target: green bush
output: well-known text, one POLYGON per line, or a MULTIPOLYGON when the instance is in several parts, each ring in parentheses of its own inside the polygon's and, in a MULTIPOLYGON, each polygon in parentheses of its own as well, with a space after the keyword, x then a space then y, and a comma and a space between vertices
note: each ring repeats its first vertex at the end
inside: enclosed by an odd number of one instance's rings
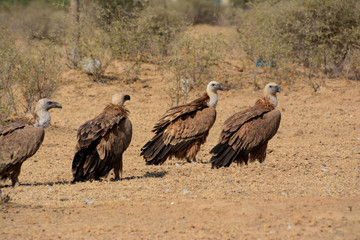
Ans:
POLYGON ((126 12, 124 9, 120 9, 117 16, 108 27, 108 31, 110 35, 112 52, 118 58, 132 60, 151 60, 157 57, 166 56, 167 54, 168 45, 175 39, 177 33, 184 29, 185 23, 181 15, 173 9, 167 7, 166 1, 152 1, 145 7, 137 11, 133 11, 131 14, 126 12))
POLYGON ((22 94, 26 101, 26 106, 25 104, 26 111, 31 110, 35 102, 42 98, 50 98, 56 87, 56 81, 61 71, 61 66, 60 62, 59 55, 54 49, 53 45, 51 44, 45 46, 35 47, 27 49, 20 57, 20 62, 18 72, 16 76, 18 84, 19 84, 22 94))
POLYGON ((66 15, 65 11, 57 7, 41 1, 32 1, 34 2, 22 5, 17 4, 9 5, 6 11, 2 12, 3 19, 1 19, 1 25, 12 29, 12 31, 17 33, 19 39, 26 39, 49 40, 60 45, 64 43, 65 31, 67 26, 64 22, 66 15))
POLYGON ((68 67, 76 69, 77 68, 82 69, 86 72, 83 68, 84 62, 88 62, 90 60, 100 61, 101 67, 94 72, 88 73, 90 78, 95 81, 100 81, 103 76, 104 71, 112 59, 112 55, 110 45, 110 40, 109 35, 103 27, 104 25, 104 19, 102 18, 104 10, 95 2, 87 0, 88 1, 80 1, 79 11, 77 20, 73 15, 69 15, 69 18, 67 22, 68 28, 66 34, 66 41, 65 48, 68 67))
POLYGON ((201 85, 204 81, 208 81, 214 79, 215 73, 212 67, 218 64, 219 62, 224 60, 227 44, 222 34, 214 35, 216 36, 209 35, 188 33, 184 33, 181 38, 177 39, 172 45, 171 54, 163 63, 164 68, 172 73, 170 80, 172 87, 170 95, 175 100, 175 104, 178 105, 181 99, 185 102, 187 101, 187 97, 192 88, 201 85))
POLYGON ((222 14, 224 10, 223 6, 218 3, 217 1, 213 0, 184 0, 180 1, 175 1, 172 7, 182 14, 187 20, 193 24, 210 24, 214 25, 218 23, 219 18, 222 14))
POLYGON ((271 0, 267 1, 255 1, 250 5, 250 9, 243 15, 241 24, 239 30, 241 37, 241 41, 246 51, 253 60, 260 59, 269 62, 276 61, 277 65, 281 66, 287 63, 299 63, 308 68, 313 72, 320 70, 332 77, 336 77, 350 72, 344 69, 354 69, 359 57, 360 43, 360 6, 359 1, 353 0, 286 0, 278 1, 271 0))
POLYGON ((16 83, 15 78, 17 74, 17 68, 19 61, 19 51, 16 47, 14 43, 14 39, 9 36, 9 32, 3 29, 0 29, 0 122, 3 122, 8 116, 17 111, 16 106, 16 99, 13 87, 16 83))

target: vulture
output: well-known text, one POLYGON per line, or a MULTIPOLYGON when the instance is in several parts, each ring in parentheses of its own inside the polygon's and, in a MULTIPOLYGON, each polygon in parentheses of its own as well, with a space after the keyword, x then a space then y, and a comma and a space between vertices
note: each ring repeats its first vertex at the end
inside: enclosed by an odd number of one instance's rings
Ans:
POLYGON ((50 113, 47 111, 52 108, 62 108, 62 106, 58 103, 48 99, 40 99, 36 104, 34 112, 29 114, 24 118, 18 121, 2 127, 0 129, 0 179, 4 180, 7 179, 11 179, 13 187, 16 183, 20 185, 18 178, 23 162, 35 154, 41 145, 43 141, 45 133, 44 129, 50 125, 51 120, 50 113))
POLYGON ((210 130, 214 123, 216 118, 216 110, 215 110, 218 100, 217 90, 222 90, 222 86, 217 81, 211 81, 207 86, 206 92, 199 98, 187 104, 174 107, 169 109, 165 114, 155 125, 152 131, 155 133, 155 136, 142 147, 140 156, 141 154, 146 161, 146 165, 156 165, 163 164, 168 157, 174 156, 181 159, 185 158, 189 162, 196 161, 196 157, 201 145, 205 142, 210 130))
POLYGON ((77 140, 76 151, 72 164, 73 182, 91 180, 100 180, 101 177, 106 177, 111 170, 114 169, 115 180, 120 180, 123 168, 123 153, 128 147, 131 141, 132 135, 132 124, 128 117, 129 112, 124 106, 125 101, 130 100, 130 96, 122 93, 117 93, 112 98, 112 103, 106 106, 102 113, 101 113, 93 119, 86 122, 78 128, 77 135, 77 140))
POLYGON ((212 164, 212 168, 229 167, 231 163, 235 161, 240 165, 244 163, 247 165, 248 161, 253 162, 257 160, 261 163, 265 160, 268 141, 275 135, 279 127, 281 118, 281 114, 279 110, 275 109, 277 105, 277 98, 276 94, 281 91, 279 87, 276 83, 270 83, 265 86, 263 98, 257 100, 254 106, 235 114, 226 120, 223 127, 218 144, 209 152, 213 155, 210 161, 212 164))

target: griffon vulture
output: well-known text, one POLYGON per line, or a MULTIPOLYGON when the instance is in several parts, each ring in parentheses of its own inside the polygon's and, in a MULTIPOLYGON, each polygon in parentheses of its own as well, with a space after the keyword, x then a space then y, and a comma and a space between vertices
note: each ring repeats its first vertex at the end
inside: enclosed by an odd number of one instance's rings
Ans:
POLYGON ((26 118, 2 127, 0 129, 0 179, 4 180, 8 178, 11 179, 13 187, 16 183, 20 184, 18 178, 21 169, 22 163, 36 153, 43 141, 45 132, 44 129, 50 125, 51 120, 50 113, 47 111, 52 108, 62 108, 62 106, 58 103, 48 99, 40 99, 36 105, 35 110, 32 114, 28 114, 26 118))
POLYGON ((207 86, 207 89, 203 96, 187 104, 170 108, 165 114, 155 125, 152 131, 155 133, 155 136, 142 147, 142 151, 140 155, 143 155, 147 165, 154 165, 163 164, 168 157, 186 158, 188 162, 192 161, 196 161, 196 155, 200 149, 200 146, 205 142, 209 132, 215 121, 216 117, 216 112, 215 108, 218 101, 218 96, 217 91, 222 90, 222 86, 215 81, 211 81, 207 86))
POLYGON ((106 177, 111 170, 114 169, 115 180, 119 180, 121 176, 123 168, 123 161, 122 157, 123 153, 128 147, 131 141, 132 135, 132 125, 128 117, 129 111, 123 106, 126 100, 130 100, 130 96, 122 93, 117 93, 112 98, 112 103, 105 107, 102 113, 93 119, 86 122, 78 128, 77 137, 78 141, 76 147, 76 152, 73 160, 72 167, 74 182, 79 181, 83 181, 93 179, 98 180, 102 177, 106 177))
POLYGON ((275 109, 277 105, 277 98, 276 94, 281 91, 279 87, 276 83, 270 83, 265 86, 263 98, 257 100, 254 106, 241 112, 237 113, 226 120, 222 131, 220 135, 219 143, 209 152, 213 155, 210 161, 212 164, 212 168, 227 167, 233 162, 235 161, 239 164, 243 163, 247 164, 250 157, 250 162, 257 160, 261 163, 265 160, 268 141, 275 135, 279 127, 281 116, 280 111, 275 109))

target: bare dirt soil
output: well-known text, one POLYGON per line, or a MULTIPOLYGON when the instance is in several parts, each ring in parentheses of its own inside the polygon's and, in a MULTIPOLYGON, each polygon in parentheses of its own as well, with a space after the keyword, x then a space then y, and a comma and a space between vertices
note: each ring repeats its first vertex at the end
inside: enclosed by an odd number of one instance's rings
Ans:
MULTIPOLYGON (((247 74, 247 70, 237 72, 238 79, 227 83, 226 91, 219 92, 220 98, 217 107, 217 119, 198 155, 198 164, 175 159, 169 160, 162 166, 147 166, 139 155, 140 149, 152 136, 151 128, 170 106, 171 101, 167 92, 171 85, 161 78, 160 70, 154 65, 144 63, 140 80, 127 84, 117 80, 101 83, 91 82, 86 75, 76 71, 65 72, 53 99, 64 105, 62 110, 51 110, 52 124, 46 131, 45 140, 37 153, 23 164, 19 179, 22 185, 12 188, 9 181, 1 182, 2 194, 10 197, 9 203, 0 203, 0 239, 360 239, 360 83, 342 80, 320 80, 320 88, 316 91, 303 81, 296 81, 292 84, 281 84, 282 92, 278 97, 282 119, 278 134, 269 142, 267 158, 263 164, 255 163, 240 167, 235 164, 223 169, 211 169, 209 151, 217 142, 224 121, 233 114, 254 104, 255 100, 262 96, 262 90, 255 89, 252 80, 241 79, 247 74), (79 125, 99 114, 117 90, 131 95, 131 101, 126 103, 133 126, 133 140, 124 155, 124 172, 122 181, 111 181, 112 172, 105 180, 72 184, 71 164, 76 143, 76 132, 79 125)), ((122 75, 122 62, 115 62, 108 68, 108 74, 115 76, 122 75)), ((201 95, 206 83, 202 87, 194 90, 188 99, 193 99, 201 95)), ((209 79, 224 83, 224 79, 209 79)))

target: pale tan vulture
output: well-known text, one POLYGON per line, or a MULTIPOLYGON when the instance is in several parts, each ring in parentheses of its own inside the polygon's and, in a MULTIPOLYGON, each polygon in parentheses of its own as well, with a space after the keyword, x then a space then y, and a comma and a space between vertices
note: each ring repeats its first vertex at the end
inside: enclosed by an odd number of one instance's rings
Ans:
POLYGON ((16 183, 20 185, 18 178, 23 162, 35 154, 41 145, 43 141, 45 133, 44 129, 50 125, 51 120, 50 113, 47 111, 52 108, 62 108, 62 106, 58 103, 48 99, 42 99, 37 102, 34 112, 26 116, 28 117, 0 128, 0 179, 4 180, 8 178, 12 180, 12 185, 13 187, 16 183))
POLYGON ((76 151, 72 165, 72 170, 74 179, 73 182, 91 180, 91 179, 98 180, 102 177, 106 177, 111 170, 114 169, 115 180, 120 180, 123 169, 123 153, 128 147, 131 141, 132 135, 132 124, 128 117, 129 111, 123 106, 126 100, 130 100, 130 96, 122 93, 117 93, 112 98, 112 103, 106 106, 102 113, 93 119, 86 122, 78 128, 76 151))
POLYGON ((280 111, 275 109, 277 105, 277 98, 276 94, 281 91, 279 87, 276 83, 270 83, 265 86, 263 98, 257 100, 254 106, 241 112, 237 113, 226 120, 222 132, 221 131, 219 142, 210 152, 213 155, 210 161, 212 164, 212 168, 228 167, 232 162, 236 162, 240 165, 243 163, 247 164, 250 158, 250 162, 257 160, 261 163, 265 160, 268 141, 275 135, 280 125, 281 115, 280 111))
POLYGON ((217 81, 212 81, 207 85, 207 89, 203 96, 187 104, 170 108, 165 114, 155 125, 152 131, 155 133, 155 136, 143 146, 141 154, 146 161, 146 165, 156 165, 163 164, 168 157, 184 158, 189 162, 196 161, 196 157, 201 145, 205 142, 210 130, 214 123, 216 118, 216 110, 215 110, 218 100, 217 90, 222 90, 222 86, 217 81))

